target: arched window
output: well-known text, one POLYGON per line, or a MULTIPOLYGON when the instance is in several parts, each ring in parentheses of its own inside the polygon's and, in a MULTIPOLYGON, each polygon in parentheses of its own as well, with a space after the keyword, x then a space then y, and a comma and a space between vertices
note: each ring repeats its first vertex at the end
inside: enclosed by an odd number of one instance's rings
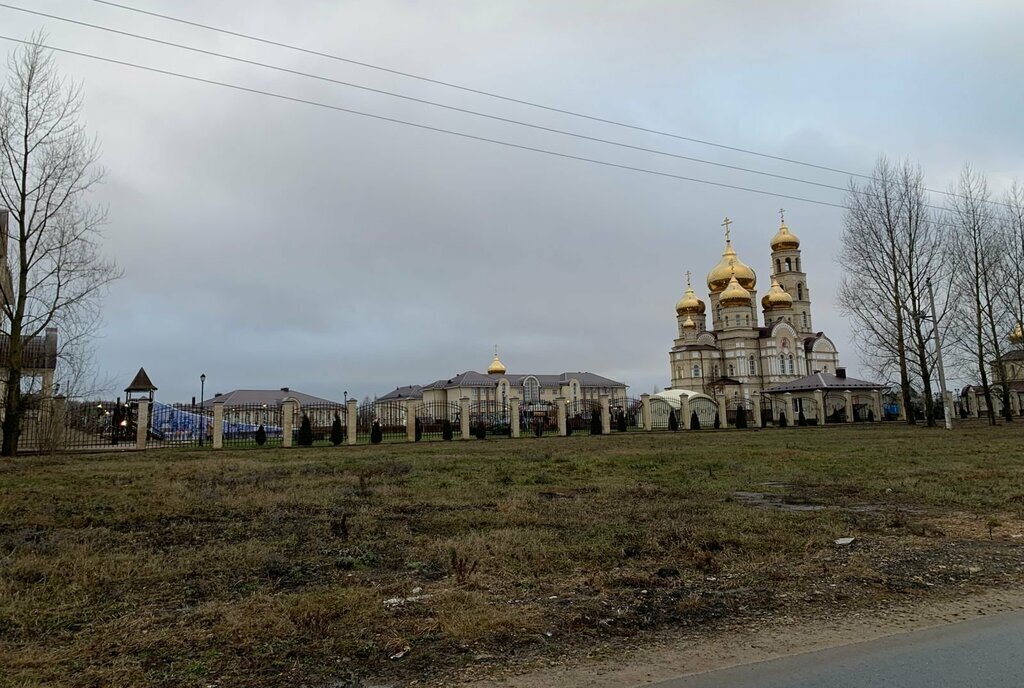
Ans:
POLYGON ((697 378, 701 377, 701 370, 699 365, 695 364, 694 363, 692 370, 692 376, 693 378, 697 378))
POLYGON ((728 373, 729 377, 734 377, 735 375, 735 370, 733 364, 729 364, 728 369, 728 373))
POLYGON ((537 378, 530 376, 523 380, 524 396, 524 401, 527 403, 532 403, 539 402, 540 398, 540 386, 537 378))
POLYGON ((779 374, 785 374, 785 355, 780 354, 779 359, 779 374))
POLYGON ((808 327, 808 322, 807 313, 803 311, 802 315, 802 319, 803 327, 808 327))
POLYGON ((791 259, 787 257, 785 260, 786 271, 788 272, 792 270, 792 264, 791 259))
POLYGON ((827 364, 823 366, 823 371, 824 373, 828 373, 828 368, 827 364))
POLYGON ((750 375, 757 375, 755 359, 753 355, 751 355, 748 360, 749 372, 750 375))
POLYGON ((725 327, 729 327, 729 316, 727 315, 724 320, 725 326, 725 327))
POLYGON ((781 271, 781 261, 780 259, 776 259, 776 273, 780 273, 781 271))
POLYGON ((788 364, 788 370, 789 374, 795 374, 794 359, 793 355, 789 355, 788 364))
POLYGON ((802 283, 798 283, 797 288, 798 286, 798 300, 804 300, 804 296, 803 285, 802 283))
POLYGON ((796 257, 796 269, 799 273, 801 270, 801 261, 800 257, 796 257))
POLYGON ((716 363, 713 367, 713 374, 715 378, 719 378, 719 367, 716 363))
POLYGON ((750 325, 750 318, 749 314, 746 314, 745 317, 745 325, 748 326, 750 325))

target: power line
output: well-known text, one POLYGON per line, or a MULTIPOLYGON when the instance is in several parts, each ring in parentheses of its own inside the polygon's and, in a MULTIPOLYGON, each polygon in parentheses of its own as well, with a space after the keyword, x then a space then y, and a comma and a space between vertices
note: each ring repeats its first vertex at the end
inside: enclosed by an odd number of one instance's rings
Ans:
MULTIPOLYGON (((163 75, 230 89, 238 91, 355 115, 420 129, 531 152, 668 178, 814 204, 842 209, 849 209, 845 205, 798 196, 708 180, 560 152, 467 133, 362 111, 322 102, 182 73, 50 45, 44 45, 48 50, 163 75)), ((23 45, 33 45, 32 42, 0 34, 0 39, 23 45)))
MULTIPOLYGON (((91 0, 96 3, 173 22, 315 56, 392 74, 483 96, 601 123, 754 156, 872 181, 881 181, 874 176, 743 148, 682 135, 552 106, 441 80, 294 45, 232 30, 126 5, 110 0, 91 0)), ((950 197, 963 198, 960 194, 938 189, 925 188, 925 191, 950 197)), ((1006 206, 1003 202, 988 200, 990 204, 1006 206)))
POLYGON ((311 73, 230 55, 153 37, 7 4, 0 1, 0 7, 166 46, 289 74, 362 90, 505 123, 609 145, 742 172, 844 192, 851 192, 870 195, 866 192, 801 178, 758 170, 626 143, 555 128, 459 107, 311 73))

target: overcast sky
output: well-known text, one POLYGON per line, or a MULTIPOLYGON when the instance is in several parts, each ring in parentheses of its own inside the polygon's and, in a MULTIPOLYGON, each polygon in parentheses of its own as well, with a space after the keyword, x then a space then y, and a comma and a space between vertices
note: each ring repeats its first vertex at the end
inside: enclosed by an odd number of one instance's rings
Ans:
MULTIPOLYGON (((676 332, 674 306, 692 269, 699 294, 706 299, 705 276, 722 252, 721 218, 732 217, 735 249, 757 272, 761 294, 769 281, 769 246, 783 205, 790 229, 801 237, 816 325, 834 339, 852 376, 862 369, 835 301, 841 210, 538 154, 60 54, 59 69, 85 84, 87 126, 98 135, 109 176, 93 200, 109 205, 106 249, 126 270, 109 295, 97 353, 100 366, 122 389, 144 365, 167 402, 199 395, 199 373, 207 373, 206 393, 285 386, 333 399, 374 394, 487 366, 495 343, 511 373, 587 370, 625 381, 636 395, 669 384, 667 354, 676 332)), ((423 1, 121 0, 125 4, 454 83, 627 123, 865 174, 880 153, 921 162, 931 188, 945 189, 966 160, 983 170, 997 190, 1021 175, 1024 53, 1019 37, 1024 2, 776 2, 423 1)), ((510 142, 674 174, 839 203, 843 193, 532 130, 0 9, 0 34, 22 38, 44 27, 52 45, 510 142)), ((85 0, 11 0, 11 4, 549 127, 841 186, 847 177, 531 108, 145 16, 85 0)))

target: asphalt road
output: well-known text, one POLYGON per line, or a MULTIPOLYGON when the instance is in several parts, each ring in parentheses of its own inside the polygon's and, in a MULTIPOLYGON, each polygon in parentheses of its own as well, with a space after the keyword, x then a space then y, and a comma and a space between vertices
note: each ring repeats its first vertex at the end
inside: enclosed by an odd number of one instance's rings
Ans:
POLYGON ((1024 687, 1024 612, 992 616, 887 638, 715 671, 654 684, 658 688, 951 688, 957 687, 1016 688, 1024 687))

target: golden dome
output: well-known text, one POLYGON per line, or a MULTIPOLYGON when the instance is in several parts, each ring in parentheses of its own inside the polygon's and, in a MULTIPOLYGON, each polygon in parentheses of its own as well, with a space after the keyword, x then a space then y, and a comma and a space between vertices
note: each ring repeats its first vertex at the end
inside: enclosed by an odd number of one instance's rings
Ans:
POLYGON ((1014 344, 1018 344, 1024 343, 1024 331, 1022 331, 1022 326, 1019 322, 1016 326, 1011 332, 1008 337, 1009 341, 1014 344))
POLYGON ((791 233, 786 225, 782 224, 776 234, 771 241, 771 247, 773 251, 788 250, 794 250, 799 248, 800 244, 800 240, 795 234, 791 233))
POLYGON ((676 311, 678 316, 687 315, 704 315, 706 308, 705 303, 696 296, 691 285, 689 273, 687 273, 687 287, 686 291, 676 305, 676 311))
POLYGON ((751 301, 751 296, 747 289, 742 286, 734 273, 730 278, 727 287, 720 293, 719 302, 722 307, 743 306, 749 306, 751 301))
POLYGON ((793 303, 793 299, 781 286, 777 280, 773 277, 770 289, 761 300, 762 307, 767 310, 791 308, 793 303))
POLYGON ((692 329, 696 328, 696 325, 692 318, 688 315, 686 319, 683 324, 683 328, 688 329, 692 329))
POLYGON ((754 271, 740 260, 731 245, 731 241, 727 239, 726 246, 719 263, 708 273, 707 280, 709 290, 713 293, 722 292, 734 277, 744 289, 753 290, 756 286, 756 275, 754 271))
POLYGON ((497 353, 495 353, 493 360, 487 370, 488 375, 504 375, 506 372, 506 366, 500 361, 497 353))

